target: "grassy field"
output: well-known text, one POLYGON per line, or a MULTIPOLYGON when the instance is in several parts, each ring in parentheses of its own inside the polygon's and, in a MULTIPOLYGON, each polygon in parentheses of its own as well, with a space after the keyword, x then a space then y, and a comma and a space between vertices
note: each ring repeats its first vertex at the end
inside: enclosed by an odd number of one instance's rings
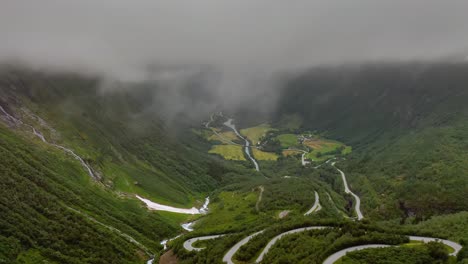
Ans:
POLYGON ((310 139, 304 140, 303 144, 312 150, 307 154, 307 157, 313 160, 320 161, 325 160, 332 157, 337 153, 332 153, 342 146, 344 148, 340 154, 348 154, 353 150, 349 147, 338 141, 316 138, 310 139))
MULTIPOLYGON (((333 157, 338 154, 346 155, 352 152, 352 148, 349 146, 347 146, 340 142, 332 140, 323 139, 319 137, 314 138, 306 139, 302 142, 302 146, 307 146, 310 150, 306 157, 309 159, 316 161, 322 161, 333 157), (339 154, 338 148, 344 148, 339 154)), ((282 134, 277 136, 277 138, 280 142, 282 148, 287 148, 294 147, 298 148, 301 147, 298 139, 298 135, 294 134, 282 134)), ((292 155, 301 154, 301 152, 292 150, 285 149, 283 152, 283 156, 287 156, 292 155)))
POLYGON ((288 156, 292 155, 292 156, 296 155, 304 153, 303 152, 295 150, 291 150, 288 149, 284 150, 282 152, 283 157, 284 156, 288 156))
POLYGON ((216 134, 213 133, 212 135, 208 137, 208 140, 213 141, 223 141, 226 139, 231 141, 238 140, 238 138, 236 134, 234 132, 230 131, 225 131, 227 132, 218 132, 221 137, 216 134))
POLYGON ((184 189, 176 185, 171 178, 160 172, 154 169, 148 168, 148 166, 142 162, 138 162, 139 167, 126 164, 117 164, 106 162, 103 167, 103 171, 113 183, 113 189, 117 191, 132 194, 138 194, 155 202, 173 206, 187 207, 191 207, 194 201, 185 191, 184 189))
POLYGON ((280 142, 282 147, 285 148, 296 146, 300 145, 299 144, 297 138, 298 137, 294 134, 280 134, 282 135, 278 135, 277 138, 280 142))
POLYGON ((198 226, 200 231, 213 231, 237 229, 241 228, 250 222, 257 220, 258 216, 254 214, 256 201, 258 194, 257 192, 242 193, 236 192, 221 192, 212 202, 210 206, 210 213, 206 217, 201 219, 198 226))
POLYGON ((274 154, 276 153, 266 152, 262 151, 255 148, 252 148, 253 152, 253 156, 258 160, 272 160, 276 161, 278 159, 278 155, 274 154))
POLYGON ((243 153, 242 148, 241 146, 231 145, 214 145, 210 151, 209 152, 209 153, 222 155, 221 156, 225 159, 230 160, 246 160, 243 153))
POLYGON ((351 153, 352 151, 352 147, 350 146, 346 146, 344 150, 342 152, 343 155, 346 155, 351 153))
POLYGON ((275 130, 268 124, 262 124, 257 126, 244 129, 242 129, 241 128, 240 133, 245 136, 251 141, 253 145, 255 145, 259 142, 260 138, 264 136, 268 131, 275 130))

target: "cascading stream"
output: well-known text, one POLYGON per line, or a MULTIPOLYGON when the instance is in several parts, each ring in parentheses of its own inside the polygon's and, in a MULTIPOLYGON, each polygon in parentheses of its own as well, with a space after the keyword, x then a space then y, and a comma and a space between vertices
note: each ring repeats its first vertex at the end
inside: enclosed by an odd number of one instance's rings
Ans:
POLYGON ((246 154, 252 162, 254 164, 256 171, 260 171, 259 166, 257 162, 252 156, 250 152, 250 142, 240 134, 233 123, 233 119, 227 119, 229 120, 225 122, 224 125, 232 129, 238 137, 244 140, 245 142, 244 150, 246 154))

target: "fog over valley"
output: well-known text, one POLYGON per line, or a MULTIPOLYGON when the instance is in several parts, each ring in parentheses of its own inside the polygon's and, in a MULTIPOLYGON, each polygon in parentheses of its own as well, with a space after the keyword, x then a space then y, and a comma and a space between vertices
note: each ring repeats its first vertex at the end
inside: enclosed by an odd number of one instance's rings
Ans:
POLYGON ((468 1, 411 0, 0 0, 0 264, 48 264, 204 264, 208 263, 281 264, 468 264, 468 1))
MULTIPOLYGON (((91 74, 97 74, 123 81, 137 81, 155 79, 165 81, 185 78, 197 71, 211 69, 218 73, 217 78, 208 85, 220 100, 229 103, 237 102, 275 86, 276 79, 271 74, 283 71, 291 71, 321 65, 335 65, 370 61, 427 60, 442 59, 453 56, 464 58, 468 53, 468 19, 466 12, 468 5, 467 1, 401 0, 379 2, 368 0, 346 1, 279 1, 275 0, 237 1, 121 1, 87 1, 18 1, 8 0, 2 2, 0 10, 0 33, 2 37, 0 48, 0 61, 19 61, 35 67, 62 71, 68 70, 91 74)), ((172 82, 172 86, 180 86, 182 82, 172 82)))

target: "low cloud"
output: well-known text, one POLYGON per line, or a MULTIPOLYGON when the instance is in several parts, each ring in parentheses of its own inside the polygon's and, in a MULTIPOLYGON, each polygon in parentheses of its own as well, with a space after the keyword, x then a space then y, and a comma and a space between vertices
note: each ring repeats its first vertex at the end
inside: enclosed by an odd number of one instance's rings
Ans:
POLYGON ((468 38, 468 1, 410 0, 379 1, 367 0, 343 1, 313 0, 304 1, 258 0, 223 1, 215 0, 186 1, 163 0, 149 1, 99 0, 62 1, 58 0, 28 1, 5 0, 0 5, 0 61, 18 60, 36 67, 44 67, 55 70, 77 70, 87 73, 98 73, 111 78, 127 81, 159 79, 177 86, 183 84, 179 77, 187 78, 193 74, 186 68, 209 69, 218 73, 217 82, 210 82, 214 92, 223 103, 233 104, 253 95, 265 96, 265 90, 275 86, 273 73, 324 64, 338 64, 363 61, 433 59, 455 54, 466 57, 468 38))

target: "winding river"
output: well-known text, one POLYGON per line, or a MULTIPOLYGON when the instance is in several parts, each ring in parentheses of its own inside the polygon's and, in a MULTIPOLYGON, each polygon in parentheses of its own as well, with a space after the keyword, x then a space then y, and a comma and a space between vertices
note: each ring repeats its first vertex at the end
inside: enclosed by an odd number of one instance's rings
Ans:
POLYGON ((213 114, 210 117, 210 121, 206 122, 205 125, 206 128, 211 130, 215 135, 217 135, 220 140, 226 143, 231 145, 242 146, 242 145, 236 143, 226 138, 220 134, 213 128, 210 127, 211 122, 213 122, 214 121, 213 114))
POLYGON ((244 140, 245 142, 244 150, 246 154, 252 162, 254 164, 256 171, 259 171, 259 166, 256 160, 251 156, 250 149, 250 142, 240 134, 233 123, 233 119, 231 118, 229 119, 224 124, 224 125, 232 129, 238 137, 244 140))

